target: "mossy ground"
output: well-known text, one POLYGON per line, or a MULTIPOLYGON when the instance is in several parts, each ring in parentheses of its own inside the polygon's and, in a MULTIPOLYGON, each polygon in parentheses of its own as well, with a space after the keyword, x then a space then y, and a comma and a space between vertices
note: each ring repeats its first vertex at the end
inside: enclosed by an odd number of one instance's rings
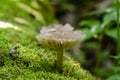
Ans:
POLYGON ((50 50, 46 50, 39 46, 37 46, 37 43, 35 37, 37 35, 36 31, 24 30, 16 30, 12 28, 0 28, 0 80, 95 80, 95 78, 87 71, 82 69, 79 64, 69 57, 65 55, 64 54, 63 72, 61 74, 56 71, 55 68, 56 53, 55 52, 50 50), (19 50, 20 54, 15 54, 12 56, 9 55, 10 50, 13 49, 15 45, 18 45, 19 43, 19 50))

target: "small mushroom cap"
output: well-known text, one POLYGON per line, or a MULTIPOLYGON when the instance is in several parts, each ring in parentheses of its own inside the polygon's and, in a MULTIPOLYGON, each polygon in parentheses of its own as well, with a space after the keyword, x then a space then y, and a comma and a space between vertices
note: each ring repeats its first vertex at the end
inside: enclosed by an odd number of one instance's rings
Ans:
MULTIPOLYGON (((69 48, 73 47, 82 40, 85 36, 85 34, 83 32, 79 31, 71 31, 74 29, 68 24, 67 24, 63 26, 56 26, 53 28, 47 29, 46 27, 46 34, 45 31, 40 32, 42 33, 38 35, 37 34, 36 38, 39 43, 44 46, 54 49, 65 48, 69 48)), ((41 29, 43 30, 44 29, 45 30, 45 28, 41 29)))
POLYGON ((51 26, 47 27, 43 27, 40 31, 41 35, 42 34, 50 32, 54 32, 57 31, 61 32, 65 31, 63 32, 68 31, 72 31, 73 30, 73 26, 72 28, 69 24, 65 24, 64 26, 62 25, 57 25, 53 27, 51 26))

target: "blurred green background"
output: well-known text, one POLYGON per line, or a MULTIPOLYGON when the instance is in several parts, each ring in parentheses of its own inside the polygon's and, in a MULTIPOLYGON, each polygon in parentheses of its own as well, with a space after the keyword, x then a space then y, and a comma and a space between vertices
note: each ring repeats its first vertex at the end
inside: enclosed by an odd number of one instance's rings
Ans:
POLYGON ((116 6, 117 3, 115 3, 116 0, 66 0, 1 0, 0 3, 0 21, 8 22, 16 25, 24 27, 28 27, 35 30, 39 32, 40 28, 44 26, 47 26, 57 24, 63 24, 68 23, 75 27, 75 29, 83 31, 86 35, 86 37, 83 41, 82 44, 77 46, 73 49, 68 50, 70 56, 72 57, 80 63, 85 69, 89 70, 92 74, 96 76, 98 80, 119 80, 120 76, 120 55, 117 54, 117 27, 117 23, 116 6), (74 53, 75 54, 70 54, 70 53, 74 53))

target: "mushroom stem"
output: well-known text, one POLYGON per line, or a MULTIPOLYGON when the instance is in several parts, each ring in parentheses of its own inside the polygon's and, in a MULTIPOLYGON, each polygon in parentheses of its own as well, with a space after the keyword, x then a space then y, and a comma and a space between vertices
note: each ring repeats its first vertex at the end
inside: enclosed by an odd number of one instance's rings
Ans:
POLYGON ((60 49, 58 50, 57 51, 57 57, 56 64, 56 68, 60 74, 61 73, 62 73, 63 59, 63 57, 64 49, 60 49))

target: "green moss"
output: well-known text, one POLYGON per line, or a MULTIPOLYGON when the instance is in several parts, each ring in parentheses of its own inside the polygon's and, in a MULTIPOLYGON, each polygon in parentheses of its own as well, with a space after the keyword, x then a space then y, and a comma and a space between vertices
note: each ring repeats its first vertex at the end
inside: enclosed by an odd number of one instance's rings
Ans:
POLYGON ((55 66, 56 54, 55 52, 50 50, 46 50, 37 45, 36 41, 35 36, 37 34, 35 31, 25 30, 17 30, 10 28, 5 28, 7 29, 0 28, 0 80, 8 80, 6 79, 15 80, 95 80, 95 78, 87 71, 82 69, 79 64, 69 57, 65 55, 64 54, 63 72, 64 73, 60 74, 56 71, 55 66), (16 44, 19 44, 20 46, 19 50, 20 54, 14 54, 14 56, 10 56, 9 53, 10 50, 13 49, 16 44))

